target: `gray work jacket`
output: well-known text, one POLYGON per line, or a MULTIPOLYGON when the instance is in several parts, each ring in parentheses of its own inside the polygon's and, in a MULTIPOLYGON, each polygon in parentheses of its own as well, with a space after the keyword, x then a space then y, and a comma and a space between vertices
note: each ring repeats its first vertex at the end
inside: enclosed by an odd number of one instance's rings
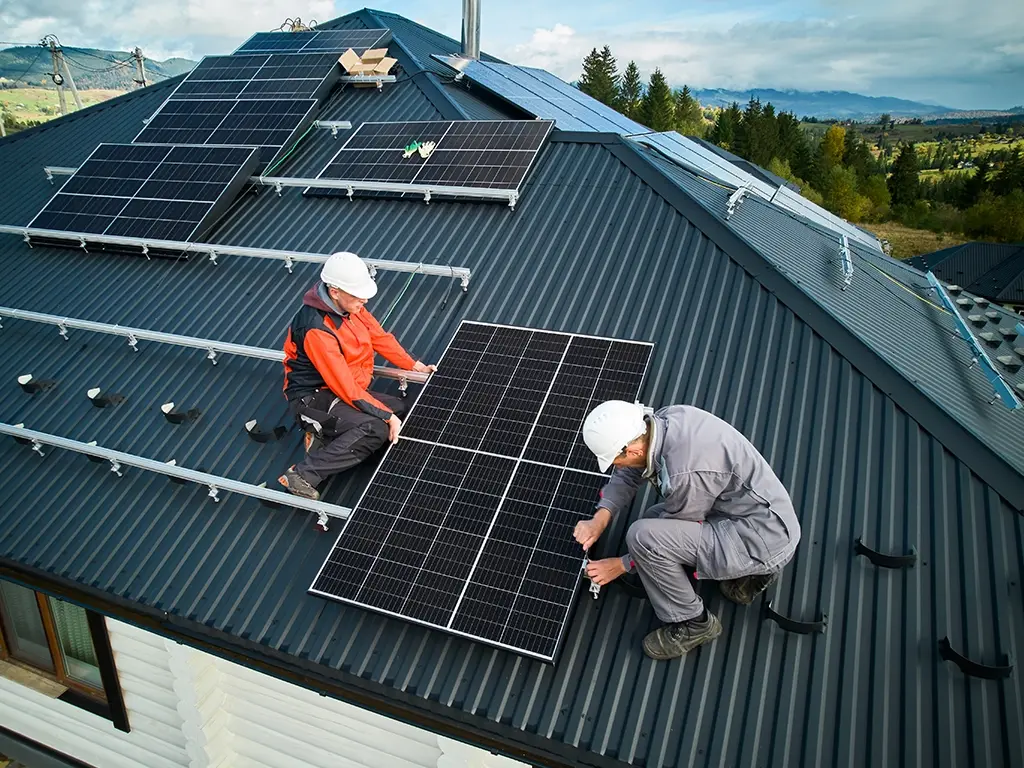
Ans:
POLYGON ((792 557, 800 537, 800 526, 790 496, 765 459, 738 430, 712 414, 692 406, 668 406, 647 418, 653 428, 647 468, 616 468, 602 491, 598 507, 606 508, 613 516, 628 508, 645 478, 653 483, 664 501, 651 511, 656 516, 704 523, 696 566, 699 578, 719 579, 778 570, 792 557))

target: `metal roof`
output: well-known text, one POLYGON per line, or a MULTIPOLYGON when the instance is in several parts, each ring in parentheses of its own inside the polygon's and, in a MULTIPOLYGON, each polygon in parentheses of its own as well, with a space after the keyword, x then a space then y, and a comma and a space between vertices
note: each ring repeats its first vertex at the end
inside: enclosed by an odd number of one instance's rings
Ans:
MULTIPOLYGON (((559 663, 548 665, 305 594, 334 537, 314 532, 312 517, 229 495, 214 504, 203 489, 130 469, 122 479, 82 456, 53 451, 42 457, 6 438, 0 444, 0 572, 73 595, 76 599, 303 684, 538 764, 614 766, 892 764, 913 766, 1012 765, 1024 751, 1024 711, 1018 669, 1004 682, 969 678, 939 655, 940 637, 974 660, 993 665, 1020 650, 1024 524, 1007 499, 1024 486, 1019 473, 989 472, 955 416, 957 396, 973 401, 973 385, 914 386, 900 359, 921 354, 919 377, 952 366, 937 324, 875 269, 908 283, 915 270, 858 252, 854 283, 830 294, 838 267, 828 262, 824 235, 805 222, 747 200, 728 222, 716 213, 724 199, 675 177, 671 163, 616 136, 562 134, 546 146, 514 212, 499 204, 306 198, 296 189, 243 196, 215 234, 219 242, 324 251, 343 245, 367 256, 469 265, 474 277, 466 295, 450 280, 382 273, 374 313, 420 358, 434 359, 462 318, 650 340, 657 346, 643 395, 648 404, 693 403, 730 420, 760 448, 792 493, 805 536, 774 594, 774 609, 798 620, 828 616, 824 635, 798 635, 722 599, 711 582, 701 589, 727 630, 717 642, 680 661, 654 663, 643 656, 639 640, 656 622, 647 604, 613 587, 579 603, 559 663), (857 539, 882 552, 919 554, 910 570, 883 570, 853 551, 857 539), (883 344, 885 335, 907 339, 905 346, 883 344)), ((214 368, 197 351, 143 343, 136 354, 121 339, 72 331, 67 342, 52 327, 2 319, 0 352, 15 365, 0 386, 0 419, 250 482, 270 481, 302 451, 294 429, 282 441, 257 444, 245 434, 244 421, 288 425, 277 364, 224 356, 214 368), (195 423, 171 425, 158 410, 167 400, 203 412, 195 423), (56 389, 30 397, 13 380, 24 372, 59 381, 56 389), (96 409, 83 394, 92 385, 128 396, 117 408, 96 409)), ((177 262, 25 246, 16 236, 0 236, 0 304, 260 346, 276 346, 316 268, 241 257, 177 262)), ((0 143, 0 166, 18 180, 0 190, 0 222, 24 223, 52 193, 41 165, 78 163, 98 141, 117 140, 164 98, 158 86, 0 143)), ((430 72, 395 84, 394 93, 341 94, 336 119, 369 119, 422 108, 443 92, 430 72)), ((312 167, 337 144, 328 131, 314 131, 287 162, 312 167)), ((332 481, 326 497, 352 504, 370 472, 366 467, 332 481)), ((626 520, 618 520, 602 545, 608 555, 621 549, 626 520)))
POLYGON ((931 270, 942 280, 962 286, 966 290, 994 301, 1015 304, 1024 304, 1024 244, 972 242, 908 259, 908 263, 922 270, 931 270))

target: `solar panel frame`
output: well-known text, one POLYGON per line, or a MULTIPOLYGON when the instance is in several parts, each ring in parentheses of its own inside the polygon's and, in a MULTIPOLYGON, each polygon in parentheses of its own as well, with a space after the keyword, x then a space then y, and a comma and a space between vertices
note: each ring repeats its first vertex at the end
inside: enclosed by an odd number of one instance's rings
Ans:
MULTIPOLYGON (((581 586, 582 555, 571 536, 575 523, 591 514, 607 477, 598 471, 592 456, 589 470, 548 465, 523 458, 536 422, 518 455, 496 453, 403 435, 397 445, 390 447, 309 588, 309 592, 552 663, 560 651, 581 586), (467 468, 453 473, 464 482, 474 461, 505 469, 508 477, 499 502, 483 509, 491 521, 481 537, 478 519, 451 536, 464 556, 434 561, 449 569, 427 586, 419 582, 431 553, 414 542, 423 532, 415 526, 431 524, 428 518, 408 519, 401 538, 391 542, 391 530, 379 543, 378 556, 388 547, 388 556, 377 571, 357 552, 361 565, 333 557, 347 549, 341 545, 351 526, 361 526, 367 498, 387 509, 398 501, 396 494, 407 494, 397 514, 392 514, 392 531, 398 526, 416 486, 407 475, 391 472, 391 461, 405 453, 420 456, 420 475, 436 470, 428 462, 435 451, 445 455, 445 468, 462 456, 467 468), (370 599, 361 600, 360 588, 343 594, 326 589, 331 568, 361 576, 360 584, 371 584, 370 599), (544 599, 545 590, 557 590, 563 598, 555 604, 544 599), (493 634, 503 616, 504 620, 498 640, 482 634, 488 626, 493 634), (497 562, 518 563, 517 569, 490 567, 497 562), (454 582, 461 585, 456 603, 451 607, 454 582), (470 553, 474 558, 467 574, 464 565, 470 553), (523 513, 544 510, 543 517, 523 513), (419 570, 410 570, 420 556, 419 570), (405 610, 411 599, 415 608, 405 610)), ((522 363, 528 346, 554 337, 565 341, 557 360, 560 367, 575 340, 612 344, 628 344, 646 351, 646 361, 635 383, 634 398, 639 392, 649 366, 653 344, 464 320, 442 354, 440 371, 454 367, 459 359, 466 365, 478 351, 481 356, 466 382, 473 382, 484 350, 498 331, 529 334, 519 356, 522 363), (481 345, 471 334, 488 328, 492 335, 481 345)), ((433 495, 416 499, 451 500, 451 506, 468 504, 461 483, 452 495, 450 482, 433 495)), ((423 409, 424 398, 438 379, 433 377, 406 419, 408 428, 423 409)), ((534 410, 539 417, 557 378, 558 366, 549 376, 543 399, 534 410)), ((528 359, 550 359, 556 346, 528 359)), ((500 366, 488 374, 500 381, 500 366)), ((423 515, 438 515, 438 510, 429 508, 423 515)), ((388 514, 374 508, 368 515, 388 514)))
POLYGON ((331 52, 340 54, 350 48, 360 55, 367 50, 386 46, 391 40, 391 31, 385 28, 377 29, 343 30, 316 30, 297 32, 260 32, 253 35, 240 46, 232 55, 255 53, 314 52, 331 52))
POLYGON ((191 146, 101 143, 30 222, 29 227, 69 233, 67 239, 77 241, 77 234, 95 234, 186 241, 200 237, 213 225, 256 167, 257 150, 251 147, 225 146, 191 146), (141 232, 139 222, 150 222, 141 232), (69 220, 65 226, 59 222, 62 218, 69 220))
POLYGON ((260 160, 263 165, 270 163, 298 138, 314 121, 318 107, 317 101, 308 99, 226 100, 196 99, 173 99, 167 101, 134 138, 132 143, 168 145, 228 145, 256 147, 261 150, 260 160))
MULTIPOLYGON (((435 194, 465 195, 467 190, 490 190, 498 200, 509 194, 517 197, 554 125, 552 121, 485 120, 481 121, 444 121, 366 122, 353 131, 316 177, 352 185, 353 192, 377 194, 374 185, 405 185, 391 191, 398 196, 429 189, 435 194), (434 141, 436 146, 426 160, 415 153, 409 158, 403 158, 404 148, 413 141, 434 141)), ((304 191, 308 194, 335 196, 349 194, 344 189, 311 186, 304 191)))
POLYGON ((318 52, 314 53, 274 53, 212 56, 204 57, 169 96, 169 100, 180 99, 263 99, 269 95, 275 98, 315 99, 320 102, 338 81, 342 73, 338 57, 331 53, 318 52))

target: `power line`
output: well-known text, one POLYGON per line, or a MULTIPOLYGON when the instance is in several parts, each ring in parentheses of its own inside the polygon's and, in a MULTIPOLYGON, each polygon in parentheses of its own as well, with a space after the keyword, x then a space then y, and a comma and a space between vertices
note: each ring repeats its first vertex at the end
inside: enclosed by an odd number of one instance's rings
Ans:
POLYGON ((13 83, 19 79, 23 79, 28 72, 35 66, 38 61, 40 56, 43 52, 43 48, 37 48, 35 57, 32 61, 23 71, 13 78, 11 78, 13 83))

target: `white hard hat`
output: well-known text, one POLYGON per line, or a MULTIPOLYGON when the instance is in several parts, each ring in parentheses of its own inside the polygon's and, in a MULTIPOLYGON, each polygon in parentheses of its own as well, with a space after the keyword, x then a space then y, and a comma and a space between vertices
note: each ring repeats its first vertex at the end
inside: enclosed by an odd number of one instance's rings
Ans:
POLYGON ((349 252, 338 252, 331 255, 324 264, 320 274, 321 279, 325 285, 339 289, 361 299, 370 299, 377 293, 377 286, 364 262, 356 254, 349 252))
POLYGON ((589 413, 583 423, 582 434, 585 444, 595 454, 601 472, 606 472, 615 460, 628 444, 646 432, 646 424, 644 419, 645 409, 641 404, 617 400, 611 400, 600 404, 589 413))

